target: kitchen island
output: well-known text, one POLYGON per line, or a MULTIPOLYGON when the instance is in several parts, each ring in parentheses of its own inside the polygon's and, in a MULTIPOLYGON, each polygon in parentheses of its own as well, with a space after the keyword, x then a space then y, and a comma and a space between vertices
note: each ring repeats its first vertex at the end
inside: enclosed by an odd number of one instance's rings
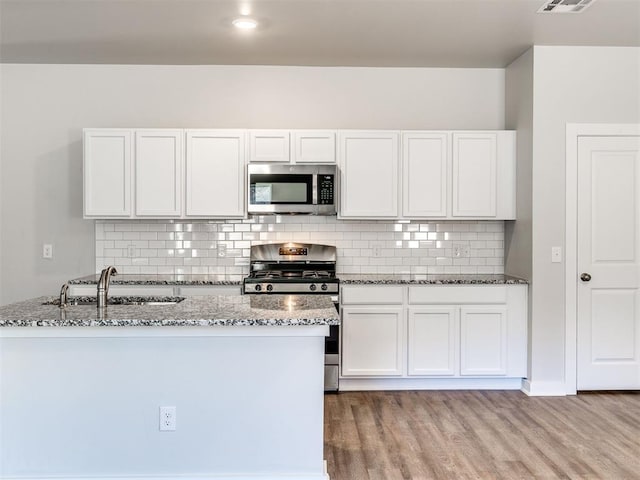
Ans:
POLYGON ((68 478, 72 477, 131 478, 136 477, 242 479, 327 479, 323 459, 323 373, 324 338, 330 326, 340 321, 331 300, 320 296, 219 296, 187 298, 176 305, 109 305, 102 315, 95 306, 70 306, 60 310, 45 297, 0 307, 0 478, 68 478), (176 407, 175 431, 161 431, 160 407, 176 407))

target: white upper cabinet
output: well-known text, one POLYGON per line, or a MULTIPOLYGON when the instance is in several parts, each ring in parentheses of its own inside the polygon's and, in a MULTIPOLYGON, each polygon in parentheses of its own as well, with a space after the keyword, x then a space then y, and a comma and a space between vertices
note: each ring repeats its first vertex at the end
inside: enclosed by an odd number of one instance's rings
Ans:
POLYGON ((399 214, 398 202, 399 138, 399 132, 379 131, 340 131, 339 136, 339 164, 341 172, 339 218, 397 218, 399 214))
POLYGON ((178 130, 149 129, 151 130, 135 130, 135 216, 180 216, 182 212, 182 195, 184 150, 183 143, 184 131, 178 130))
POLYGON ((291 136, 291 141, 292 161, 295 163, 336 163, 336 132, 332 130, 293 130, 291 136))
POLYGON ((515 219, 515 131, 470 132, 436 131, 402 131, 401 169, 398 168, 397 132, 383 131, 366 132, 340 131, 338 148, 341 179, 339 218, 411 219, 515 219), (398 195, 401 200, 401 210, 398 206, 398 195))
POLYGON ((290 130, 250 130, 248 134, 249 138, 248 156, 250 162, 290 162, 290 130))
POLYGON ((221 217, 225 218, 244 217, 245 213, 244 201, 245 183, 244 177, 245 171, 245 132, 236 130, 188 130, 186 136, 186 217, 221 217))
POLYGON ((508 131, 498 132, 453 132, 452 167, 452 218, 482 218, 515 219, 515 132, 508 131))
POLYGON ((83 136, 84 153, 83 157, 84 181, 84 217, 128 217, 132 214, 131 205, 131 179, 132 135, 131 130, 115 129, 84 129, 83 136))
POLYGON ((405 132, 402 136, 402 216, 411 218, 432 217, 446 217, 448 210, 448 186, 450 158, 450 135, 445 132, 405 132))

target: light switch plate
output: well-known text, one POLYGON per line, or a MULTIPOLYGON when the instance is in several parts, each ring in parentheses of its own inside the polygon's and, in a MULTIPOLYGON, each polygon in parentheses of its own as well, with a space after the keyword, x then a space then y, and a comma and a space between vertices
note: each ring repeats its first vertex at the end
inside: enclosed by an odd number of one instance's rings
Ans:
POLYGON ((558 246, 554 246, 556 247, 552 247, 551 258, 551 262, 554 263, 561 263, 562 261, 562 247, 558 246))

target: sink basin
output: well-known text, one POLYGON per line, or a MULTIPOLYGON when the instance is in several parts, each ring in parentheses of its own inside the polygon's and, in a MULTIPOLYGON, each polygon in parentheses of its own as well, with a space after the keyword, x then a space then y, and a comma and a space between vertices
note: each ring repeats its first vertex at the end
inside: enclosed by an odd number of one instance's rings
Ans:
MULTIPOLYGON (((108 298, 107 305, 115 305, 132 306, 136 305, 155 306, 166 306, 178 304, 183 301, 187 297, 151 297, 129 296, 122 296, 118 297, 112 297, 108 298)), ((67 306, 97 305, 96 297, 70 297, 67 306)), ((59 299, 54 299, 43 303, 43 305, 55 305, 59 306, 59 299)))

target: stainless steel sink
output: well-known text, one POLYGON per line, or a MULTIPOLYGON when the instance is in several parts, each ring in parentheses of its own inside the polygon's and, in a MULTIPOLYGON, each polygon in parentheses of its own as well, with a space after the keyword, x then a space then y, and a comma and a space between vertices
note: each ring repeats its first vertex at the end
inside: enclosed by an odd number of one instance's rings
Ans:
MULTIPOLYGON (((183 301, 187 297, 151 297, 129 296, 123 296, 121 297, 112 297, 108 298, 107 305, 136 306, 168 306, 177 304, 183 301)), ((70 297, 68 300, 67 306, 97 306, 97 301, 96 297, 70 297)), ((53 299, 43 303, 43 305, 55 305, 59 306, 59 299, 53 299)))

